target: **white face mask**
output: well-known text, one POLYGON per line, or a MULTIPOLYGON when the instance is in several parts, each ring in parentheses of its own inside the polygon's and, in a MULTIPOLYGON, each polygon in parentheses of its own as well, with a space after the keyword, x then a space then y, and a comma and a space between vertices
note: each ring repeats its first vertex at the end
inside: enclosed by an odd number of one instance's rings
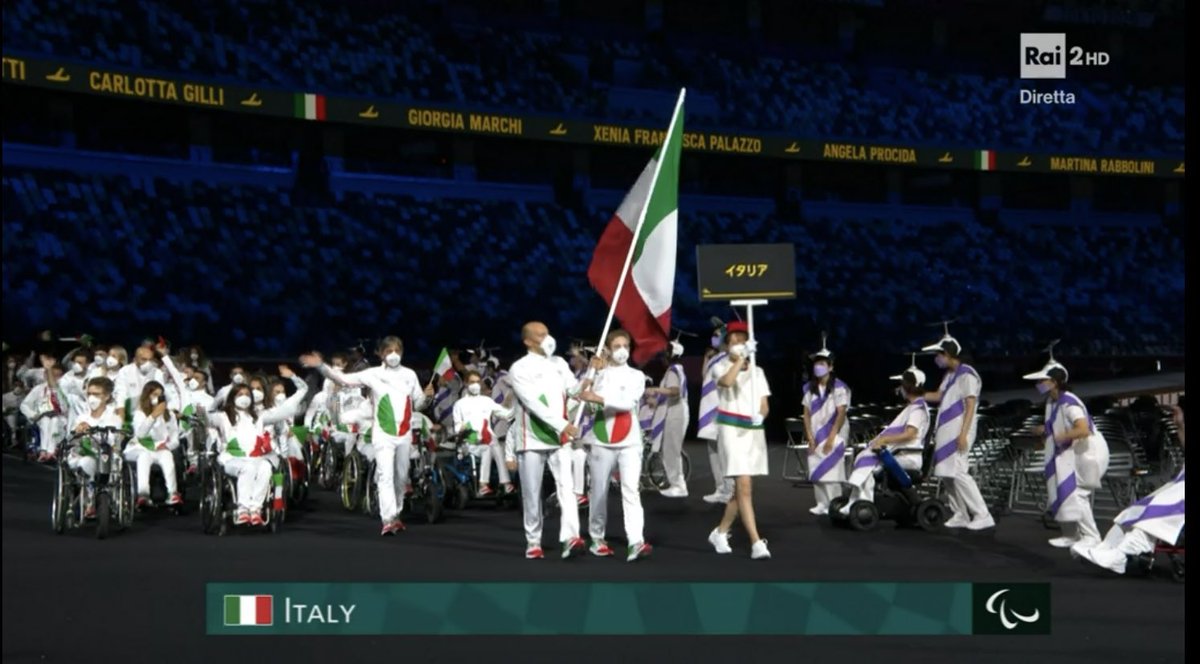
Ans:
POLYGON ((151 396, 149 401, 152 406, 157 406, 161 400, 159 396, 151 396))
POLYGON ((236 397, 235 401, 235 405, 238 409, 245 410, 249 408, 251 404, 251 397, 247 395, 243 394, 236 397))
POLYGON ((470 383, 467 387, 468 393, 473 396, 479 395, 481 392, 481 383, 470 383))
POLYGON ((740 343, 732 346, 729 350, 731 354, 737 357, 746 357, 747 351, 746 345, 744 343, 740 343))
POLYGON ((385 355, 385 362, 389 367, 394 368, 399 366, 401 361, 401 354, 394 352, 385 355))
POLYGON ((94 395, 89 395, 87 399, 88 406, 92 412, 100 409, 104 402, 101 397, 94 395))
POLYGON ((265 396, 263 391, 258 389, 252 390, 254 403, 261 403, 265 396))
POLYGON ((190 358, 194 361, 198 361, 199 359, 199 355, 197 352, 193 352, 190 354, 190 358))
POLYGON ((552 357, 556 350, 556 340, 550 335, 548 333, 539 346, 546 357, 552 357))
POLYGON ((236 373, 232 375, 232 382, 235 384, 240 384, 244 383, 244 376, 240 373, 236 373))
POLYGON ((153 363, 149 361, 146 361, 139 365, 140 370, 143 375, 149 375, 153 373, 155 367, 153 363))
POLYGON ((108 356, 106 360, 106 365, 110 368, 119 368, 120 364, 119 360, 114 356, 108 356))
POLYGON ((85 367, 81 365, 77 364, 72 364, 72 373, 76 375, 80 375, 84 373, 85 367))
POLYGON ((187 387, 191 390, 195 391, 200 389, 200 385, 199 381, 194 378, 187 380, 187 387))
POLYGON ((95 366, 99 366, 105 363, 107 356, 96 354, 93 359, 94 359, 93 363, 95 366))
POLYGON ((628 361, 630 353, 628 348, 621 346, 612 351, 612 359, 619 365, 624 365, 628 361))
POLYGON ((280 403, 286 400, 286 393, 282 392, 278 392, 274 394, 274 403, 280 403))

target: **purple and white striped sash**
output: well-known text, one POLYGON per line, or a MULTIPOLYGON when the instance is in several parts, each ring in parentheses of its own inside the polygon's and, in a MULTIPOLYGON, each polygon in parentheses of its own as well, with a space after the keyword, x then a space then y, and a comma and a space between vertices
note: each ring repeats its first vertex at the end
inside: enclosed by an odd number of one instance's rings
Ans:
MULTIPOLYGON (((939 409, 937 427, 939 431, 965 413, 965 399, 961 399, 939 409)), ((952 456, 957 450, 957 440, 950 440, 935 450, 934 459, 935 466, 952 456)), ((977 375, 973 368, 965 364, 960 364, 941 394, 946 394, 962 375, 969 373, 977 375)))
POLYGON ((717 388, 716 380, 709 377, 711 370, 726 357, 727 353, 722 352, 713 356, 705 366, 705 381, 702 386, 700 407, 701 413, 697 423, 698 431, 715 424, 717 412, 717 402, 715 395, 717 388))

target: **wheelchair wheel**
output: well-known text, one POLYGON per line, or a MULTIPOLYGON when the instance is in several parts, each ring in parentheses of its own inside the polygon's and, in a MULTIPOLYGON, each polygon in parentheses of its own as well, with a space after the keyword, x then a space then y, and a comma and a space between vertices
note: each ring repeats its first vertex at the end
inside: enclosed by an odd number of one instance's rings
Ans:
POLYGON ((59 464, 57 470, 57 478, 55 492, 52 503, 52 526, 55 534, 61 534, 65 531, 67 522, 67 514, 71 498, 68 494, 71 488, 71 480, 67 469, 63 464, 59 464))
POLYGON ((335 443, 332 441, 326 441, 322 448, 319 464, 320 468, 318 472, 319 483, 322 488, 328 490, 334 489, 338 484, 338 463, 337 453, 334 447, 335 443))
POLYGON ((373 516, 378 516, 380 511, 378 487, 375 481, 372 479, 367 481, 365 489, 363 492, 362 510, 365 514, 373 516))
POLYGON ((1185 561, 1183 556, 1178 554, 1169 554, 1168 558, 1171 564, 1171 571, 1172 579, 1178 583, 1185 583, 1185 561))
POLYGON ((467 485, 458 482, 455 486, 452 494, 454 498, 456 509, 462 509, 466 508, 470 500, 470 490, 467 485))
POLYGON ((113 506, 112 503, 112 497, 108 491, 97 491, 95 498, 96 502, 96 538, 102 540, 107 538, 110 532, 111 520, 113 506))
POLYGON ((118 486, 119 524, 120 529, 126 529, 132 526, 135 509, 135 474, 134 467, 130 464, 122 464, 121 479, 118 486))
POLYGON ((831 500, 828 510, 828 515, 832 523, 839 525, 845 525, 847 522, 847 518, 841 514, 841 510, 849 501, 848 496, 839 496, 831 500))
POLYGON ((850 509, 849 522, 852 528, 857 531, 864 532, 874 529, 878 523, 880 515, 875 503, 863 500, 859 500, 852 504, 850 509))
POLYGON ((652 489, 656 489, 661 490, 667 488, 669 485, 661 452, 656 452, 651 454, 646 463, 647 469, 647 473, 652 489))
POLYGON ((442 522, 443 517, 443 504, 442 497, 438 495, 438 488, 431 479, 427 478, 422 483, 422 497, 424 501, 424 507, 427 522, 431 524, 442 522))
POLYGON ((222 512, 220 491, 214 474, 205 467, 201 472, 201 492, 199 510, 201 519, 202 531, 206 534, 215 534, 218 529, 218 523, 222 512))
POLYGON ((685 482, 690 480, 691 476, 691 472, 690 459, 686 452, 681 452, 681 461, 683 478, 685 482))
POLYGON ((915 515, 917 524, 923 529, 927 531, 934 531, 940 528, 944 524, 946 516, 946 510, 941 501, 935 498, 929 498, 920 502, 915 509, 915 515))
POLYGON ((352 454, 346 460, 343 470, 341 481, 341 497, 344 508, 350 511, 354 511, 358 509, 362 500, 362 495, 360 479, 362 475, 361 459, 357 454, 352 454))

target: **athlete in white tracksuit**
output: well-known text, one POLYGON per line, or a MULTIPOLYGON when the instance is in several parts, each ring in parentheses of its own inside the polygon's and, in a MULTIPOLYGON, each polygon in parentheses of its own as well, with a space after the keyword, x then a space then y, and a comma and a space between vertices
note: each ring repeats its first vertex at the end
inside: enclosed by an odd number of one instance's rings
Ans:
POLYGON ((270 430, 273 425, 294 415, 307 392, 307 384, 295 375, 285 366, 280 366, 282 377, 291 380, 296 387, 296 392, 282 404, 259 412, 255 409, 249 385, 237 384, 229 393, 225 409, 209 415, 209 422, 218 429, 218 460, 227 474, 237 477, 237 512, 235 524, 263 525, 261 510, 271 487, 272 477, 279 463, 279 454, 271 440, 270 430))
POLYGON ((326 366, 316 354, 302 358, 306 366, 319 368, 323 375, 346 387, 365 387, 370 389, 373 413, 372 422, 372 444, 376 463, 376 481, 379 498, 381 520, 383 524, 382 535, 391 535, 405 528, 400 518, 409 471, 412 440, 412 412, 422 409, 433 393, 432 386, 422 387, 414 371, 400 364, 404 345, 397 336, 387 336, 380 343, 378 352, 383 364, 353 373, 344 373, 326 366))
MULTIPOLYGON (((112 381, 104 377, 98 377, 88 381, 83 412, 77 419, 72 431, 77 433, 96 428, 121 428, 122 420, 112 400, 112 381)), ((94 479, 97 467, 97 447, 90 438, 85 437, 78 440, 68 452, 67 460, 69 468, 82 471, 90 480, 84 489, 85 518, 95 514, 94 489, 90 481, 94 479)), ((76 395, 68 395, 68 399, 78 399, 76 395)))
POLYGON ((689 495, 682 463, 682 448, 690 417, 686 376, 682 365, 676 360, 683 354, 683 346, 674 340, 667 356, 669 364, 658 386, 645 391, 657 399, 656 408, 651 429, 652 451, 660 451, 668 486, 660 491, 664 497, 685 498, 689 495))
POLYGON ((493 493, 490 484, 493 462, 498 466, 499 478, 506 491, 510 492, 514 489, 505 463, 503 443, 497 439, 493 432, 493 418, 509 420, 513 418, 513 411, 498 404, 489 397, 482 395, 482 385, 479 373, 469 369, 465 377, 467 395, 456 401, 453 407, 452 417, 455 434, 465 434, 463 441, 480 465, 479 495, 484 496, 493 493))
MULTIPOLYGON (((187 435, 193 426, 192 417, 197 415, 207 422, 207 414, 214 411, 217 407, 214 402, 214 397, 206 391, 208 381, 204 374, 193 371, 191 377, 187 377, 179 371, 171 357, 164 352, 161 357, 167 375, 176 387, 179 400, 178 424, 181 437, 187 435)), ((198 462, 200 451, 211 441, 216 441, 218 432, 213 428, 205 427, 205 431, 199 433, 193 438, 191 446, 188 450, 188 458, 189 470, 195 467, 198 462)))
POLYGON ((612 556, 606 541, 607 514, 609 482, 605 481, 616 467, 619 472, 624 522, 628 545, 627 560, 631 561, 648 556, 652 548, 643 540, 644 514, 639 492, 643 447, 642 428, 636 420, 636 411, 644 393, 646 380, 643 372, 628 366, 631 338, 624 330, 614 330, 608 335, 606 346, 609 362, 597 375, 590 390, 581 393, 580 400, 590 405, 594 415, 592 430, 582 439, 589 447, 589 464, 592 481, 589 499, 589 534, 592 540, 589 551, 598 556, 612 556))
POLYGON ((125 449, 125 459, 136 467, 138 505, 142 505, 148 500, 151 492, 150 481, 152 466, 160 466, 168 494, 167 503, 173 505, 182 503, 182 498, 178 490, 175 461, 173 453, 179 446, 179 422, 167 409, 163 387, 155 382, 149 382, 138 400, 133 415, 134 436, 125 449))
POLYGON ((982 385, 980 377, 974 369, 958 360, 963 347, 955 340, 947 335, 937 343, 924 347, 923 351, 936 351, 936 363, 946 371, 938 391, 927 393, 925 397, 926 402, 939 404, 936 426, 933 466, 935 475, 945 482, 948 503, 953 515, 944 525, 949 528, 964 527, 975 531, 995 527, 995 522, 969 469, 969 451, 975 440, 977 431, 977 408, 982 385))
POLYGON ((544 324, 532 320, 522 328, 522 340, 529 353, 512 364, 509 375, 516 398, 514 421, 506 448, 506 461, 519 467, 523 508, 527 558, 542 558, 542 501, 541 490, 544 471, 548 465, 555 480, 561 513, 559 537, 564 559, 584 550, 586 544, 579 536, 579 510, 571 471, 572 441, 578 434, 578 428, 567 419, 567 402, 571 392, 588 387, 587 381, 577 387, 565 361, 554 356, 556 343, 544 324))
POLYGON ((816 505, 809 511, 815 515, 827 515, 830 502, 842 494, 842 484, 846 478, 844 459, 848 442, 849 426, 846 419, 851 397, 849 387, 834 375, 832 354, 825 348, 812 356, 814 378, 805 388, 802 404, 808 450, 807 460, 809 481, 813 484, 816 505))
POLYGON ((891 450, 899 466, 906 470, 921 470, 924 440, 930 425, 929 409, 922 396, 925 374, 913 366, 898 376, 891 377, 902 382, 897 392, 907 403, 906 407, 894 418, 892 422, 871 441, 867 448, 857 455, 847 484, 851 487, 851 496, 840 512, 847 516, 856 501, 874 502, 875 474, 883 464, 877 454, 879 449, 886 446, 891 450))
POLYGON ((1100 488, 1103 475, 1107 470, 1109 454, 1106 439, 1095 427, 1082 401, 1067 390, 1068 372, 1064 366, 1052 360, 1040 370, 1023 377, 1037 382, 1038 391, 1047 396, 1043 430, 1045 449, 1048 512, 1061 524, 1063 536, 1049 540, 1050 545, 1060 548, 1069 548, 1078 544, 1085 549, 1100 544, 1100 534, 1093 515, 1091 500, 1092 491, 1100 488))
POLYGON ((55 368, 47 370, 44 374, 51 378, 51 382, 42 382, 34 386, 25 396, 20 405, 20 410, 30 423, 38 427, 40 448, 39 461, 46 461, 53 458, 57 444, 66 433, 68 424, 68 405, 56 384, 62 377, 62 368, 56 364, 55 368))

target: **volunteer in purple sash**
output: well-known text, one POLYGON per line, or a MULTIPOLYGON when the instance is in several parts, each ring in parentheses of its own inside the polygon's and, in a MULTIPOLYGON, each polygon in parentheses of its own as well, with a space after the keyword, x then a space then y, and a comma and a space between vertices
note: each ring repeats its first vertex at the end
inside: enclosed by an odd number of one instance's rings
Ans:
POLYGON ((716 420, 719 452, 725 475, 734 479, 734 495, 727 503, 723 518, 708 538, 717 553, 724 554, 732 551, 728 541, 734 520, 740 519, 751 541, 751 559, 770 559, 766 540, 759 536, 752 500, 752 477, 768 474, 768 462, 763 422, 769 411, 768 400, 770 389, 760 366, 751 375, 749 360, 756 350, 756 343, 749 338, 746 322, 735 321, 728 324, 726 340, 730 355, 716 365, 718 404, 716 420))
POLYGON ((733 497, 734 483, 732 477, 727 477, 721 464, 721 459, 717 442, 717 426, 716 419, 719 400, 717 389, 717 381, 719 377, 715 372, 717 365, 728 357, 724 346, 725 328, 723 325, 714 330, 711 346, 706 353, 703 364, 702 386, 697 427, 697 437, 707 442, 708 453, 712 474, 715 484, 714 492, 703 497, 704 502, 724 505, 733 497))
POLYGON ((613 554, 606 541, 608 494, 610 482, 604 480, 612 474, 614 468, 618 469, 625 529, 628 544, 626 560, 631 562, 649 556, 652 549, 643 539, 644 513, 639 491, 643 449, 643 430, 635 420, 635 412, 645 390, 645 377, 642 372, 628 365, 631 349, 631 338, 626 331, 618 329, 610 332, 606 340, 606 361, 601 359, 594 360, 598 370, 591 389, 581 392, 579 399, 593 412, 594 424, 583 440, 589 446, 588 459, 591 476, 589 519, 590 553, 604 558, 613 554))
POLYGON ((1102 478, 1108 467, 1108 447, 1103 435, 1095 428, 1082 401, 1068 390, 1069 374, 1064 366, 1052 359, 1041 370, 1024 376, 1026 380, 1035 380, 1039 393, 1046 395, 1045 420, 1042 431, 1045 441, 1045 474, 1047 489, 1047 510, 1062 527, 1063 536, 1049 540, 1050 545, 1060 548, 1069 548, 1077 544, 1087 548, 1099 543, 1100 535, 1092 513, 1091 493, 1100 487, 1102 478))
POLYGON ((816 504, 810 511, 814 515, 827 515, 830 502, 842 494, 842 484, 846 479, 844 458, 846 453, 849 428, 847 424, 847 413, 851 397, 850 388, 835 376, 833 354, 827 349, 823 336, 822 349, 810 357, 813 363, 813 378, 806 387, 803 398, 803 416, 808 447, 808 476, 813 485, 816 504))
POLYGON ((947 528, 965 527, 971 530, 981 530, 994 527, 995 522, 969 469, 969 451, 975 440, 976 434, 978 400, 981 389, 981 379, 974 369, 960 360, 962 346, 947 333, 940 341, 921 350, 936 352, 935 360, 938 366, 946 371, 938 391, 925 394, 925 402, 939 404, 935 433, 934 474, 943 480, 949 505, 954 515, 944 524, 947 528))
POLYGON ((850 498, 840 511, 842 515, 848 515, 855 502, 860 500, 870 502, 874 501, 875 472, 883 466, 876 452, 885 446, 891 449, 898 464, 906 470, 921 470, 923 442, 930 425, 929 409, 922 396, 926 375, 913 365, 903 373, 889 378, 901 382, 896 392, 906 402, 906 406, 894 419, 889 426, 881 431, 855 459, 848 483, 852 489, 850 498))
POLYGON ((687 391, 687 381, 683 367, 679 360, 683 353, 683 346, 678 340, 670 341, 669 349, 662 356, 668 365, 658 387, 647 388, 646 393, 658 400, 651 431, 653 439, 652 449, 660 449, 668 486, 660 491, 662 496, 672 498, 687 498, 688 490, 682 467, 682 447, 690 416, 687 391))
MULTIPOLYGON (((1071 547, 1072 554, 1115 573, 1124 574, 1128 557, 1153 552, 1158 541, 1172 546, 1178 541, 1185 527, 1185 468, 1179 471, 1171 480, 1149 495, 1137 501, 1117 515, 1113 525, 1099 544, 1090 547, 1081 542, 1071 547)), ((1178 429, 1180 443, 1184 445, 1183 412, 1183 399, 1173 411, 1178 429)))

